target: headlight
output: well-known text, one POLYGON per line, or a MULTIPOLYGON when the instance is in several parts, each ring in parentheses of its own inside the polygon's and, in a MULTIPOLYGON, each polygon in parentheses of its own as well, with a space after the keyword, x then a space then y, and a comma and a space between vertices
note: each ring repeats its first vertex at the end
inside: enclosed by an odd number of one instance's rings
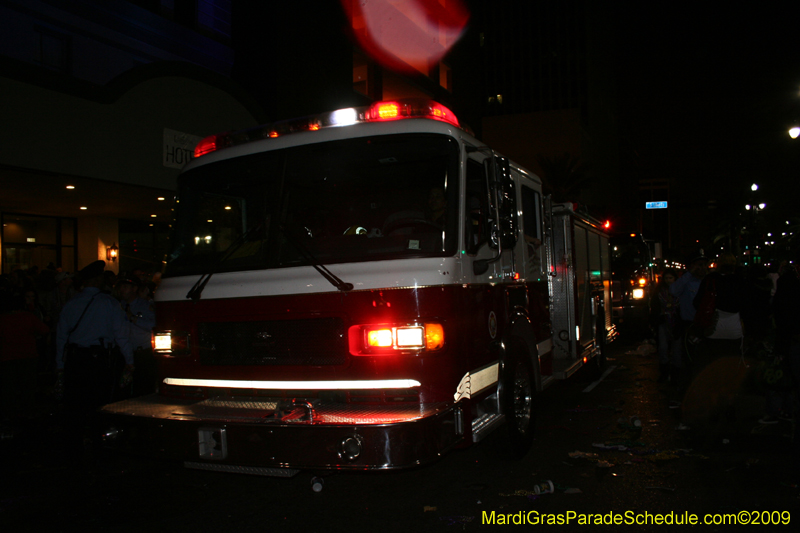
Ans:
POLYGON ((168 331, 155 331, 152 336, 152 344, 154 353, 174 356, 181 355, 185 355, 190 353, 189 340, 189 334, 184 332, 168 331))

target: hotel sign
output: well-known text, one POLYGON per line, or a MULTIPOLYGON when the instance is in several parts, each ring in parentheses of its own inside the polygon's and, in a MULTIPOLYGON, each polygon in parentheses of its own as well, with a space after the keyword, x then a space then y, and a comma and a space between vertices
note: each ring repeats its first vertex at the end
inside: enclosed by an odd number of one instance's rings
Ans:
POLYGON ((163 134, 163 166, 171 168, 182 169, 193 157, 195 147, 201 139, 201 137, 165 128, 163 134))

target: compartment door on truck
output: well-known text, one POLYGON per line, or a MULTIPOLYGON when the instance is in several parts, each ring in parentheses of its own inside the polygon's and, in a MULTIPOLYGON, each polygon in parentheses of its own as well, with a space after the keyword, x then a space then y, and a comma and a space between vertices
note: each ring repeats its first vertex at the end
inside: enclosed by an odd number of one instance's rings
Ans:
POLYGON ((545 280, 544 254, 542 231, 542 197, 540 192, 523 183, 521 187, 522 227, 524 246, 523 254, 524 258, 523 278, 529 282, 545 280))

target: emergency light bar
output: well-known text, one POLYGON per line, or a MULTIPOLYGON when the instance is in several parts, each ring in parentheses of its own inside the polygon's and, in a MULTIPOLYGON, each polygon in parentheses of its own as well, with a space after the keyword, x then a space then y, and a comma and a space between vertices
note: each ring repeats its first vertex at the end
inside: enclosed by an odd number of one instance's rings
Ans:
POLYGON ((360 123, 389 121, 416 118, 439 120, 460 128, 458 120, 448 108, 436 102, 425 99, 401 99, 403 100, 377 102, 367 107, 349 108, 312 116, 275 122, 236 132, 221 133, 204 138, 195 146, 194 158, 225 148, 269 138, 274 138, 297 132, 314 131, 324 128, 346 126, 360 123))

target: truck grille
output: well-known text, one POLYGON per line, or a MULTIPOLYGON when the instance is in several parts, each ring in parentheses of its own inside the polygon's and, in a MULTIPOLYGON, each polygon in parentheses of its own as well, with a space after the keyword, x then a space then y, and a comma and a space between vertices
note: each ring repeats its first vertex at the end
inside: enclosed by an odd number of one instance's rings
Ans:
POLYGON ((228 322, 198 323, 200 363, 204 365, 246 365, 265 366, 290 365, 311 366, 340 365, 346 362, 348 352, 346 331, 340 318, 321 318, 314 319, 275 321, 228 322))

